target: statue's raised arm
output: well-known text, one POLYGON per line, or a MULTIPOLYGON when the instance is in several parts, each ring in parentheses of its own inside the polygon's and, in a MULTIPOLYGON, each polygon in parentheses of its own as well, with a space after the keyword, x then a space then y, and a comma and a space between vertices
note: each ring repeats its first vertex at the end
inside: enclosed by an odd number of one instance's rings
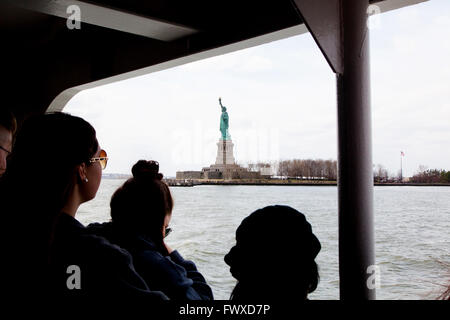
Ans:
POLYGON ((221 101, 221 97, 219 97, 219 103, 222 109, 223 108, 225 107, 223 106, 221 101))

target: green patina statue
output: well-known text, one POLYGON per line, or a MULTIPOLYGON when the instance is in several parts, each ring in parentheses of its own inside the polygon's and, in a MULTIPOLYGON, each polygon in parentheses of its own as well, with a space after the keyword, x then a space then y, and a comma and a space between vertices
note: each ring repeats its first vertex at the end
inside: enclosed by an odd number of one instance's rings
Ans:
POLYGON ((219 102, 222 110, 222 112, 220 120, 220 127, 221 135, 223 140, 231 140, 231 136, 230 136, 228 131, 229 125, 229 118, 228 114, 226 110, 226 107, 222 105, 221 98, 219 98, 219 102))

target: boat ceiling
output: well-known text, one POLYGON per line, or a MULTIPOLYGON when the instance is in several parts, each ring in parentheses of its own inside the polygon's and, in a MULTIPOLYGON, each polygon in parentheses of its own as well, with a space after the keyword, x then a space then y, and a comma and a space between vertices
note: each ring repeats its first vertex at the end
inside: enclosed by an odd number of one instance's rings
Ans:
MULTIPOLYGON (((201 59, 209 56, 198 53, 211 52, 211 56, 289 36, 307 31, 292 0, 257 1, 165 0, 105 0, 83 1, 55 0, 3 1, 0 5, 0 30, 2 42, 0 57, 4 87, 2 91, 2 104, 13 111, 20 121, 32 114, 45 112, 53 100, 64 90, 139 70, 189 56, 201 59), (80 30, 67 28, 68 5, 79 5, 82 21, 80 30), (228 47, 242 42, 242 46, 228 47), (269 38, 263 35, 277 35, 269 38), (232 49, 219 50, 227 47, 232 49)), ((387 0, 383 1, 371 1, 385 11, 425 1, 421 0, 387 0)))

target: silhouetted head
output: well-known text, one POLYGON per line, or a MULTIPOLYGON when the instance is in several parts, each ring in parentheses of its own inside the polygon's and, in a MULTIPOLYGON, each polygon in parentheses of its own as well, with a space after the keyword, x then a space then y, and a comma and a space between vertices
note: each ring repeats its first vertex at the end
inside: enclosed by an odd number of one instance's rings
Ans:
POLYGON ((114 225, 128 232, 137 232, 149 236, 154 242, 160 252, 164 254, 167 254, 163 241, 165 234, 165 229, 168 225, 170 220, 173 207, 173 199, 168 185, 162 180, 163 176, 159 171, 159 164, 155 161, 151 161, 139 160, 132 168, 133 177, 129 179, 120 187, 115 192, 112 197, 110 205, 111 209, 111 217, 114 225))
POLYGON ((312 232, 311 226, 306 220, 304 215, 291 207, 277 205, 263 208, 254 212, 243 220, 236 232, 236 244, 225 257, 225 261, 230 267, 230 272, 238 281, 232 295, 232 299, 306 299, 307 295, 315 290, 319 280, 318 267, 314 260, 321 248, 320 242, 312 232))
POLYGON ((8 164, 8 169, 2 178, 2 192, 6 194, 3 203, 8 204, 9 213, 13 219, 17 219, 20 223, 21 228, 25 228, 30 234, 23 230, 21 237, 35 237, 33 241, 38 242, 37 236, 47 238, 47 245, 50 244, 57 218, 70 197, 75 193, 80 203, 92 199, 98 190, 101 178, 101 168, 98 162, 89 161, 100 152, 94 128, 83 119, 63 113, 53 113, 34 116, 25 121, 18 133, 8 164))
POLYGON ((0 110, 0 176, 3 175, 6 170, 7 164, 7 158, 11 151, 12 147, 13 139, 17 126, 16 120, 13 114, 6 110, 0 110))

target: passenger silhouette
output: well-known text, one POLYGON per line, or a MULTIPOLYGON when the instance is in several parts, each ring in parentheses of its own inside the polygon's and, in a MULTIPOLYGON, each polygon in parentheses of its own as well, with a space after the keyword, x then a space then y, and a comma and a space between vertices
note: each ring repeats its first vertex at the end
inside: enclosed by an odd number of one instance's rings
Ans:
POLYGON ((159 171, 159 164, 155 161, 140 160, 132 168, 133 177, 129 179, 120 187, 114 193, 111 200, 111 222, 100 224, 92 224, 88 226, 90 232, 101 235, 129 251, 132 255, 136 270, 146 281, 150 289, 164 292, 170 299, 187 300, 213 300, 213 292, 193 262, 184 259, 177 250, 173 250, 164 242, 164 238, 170 229, 168 226, 172 215, 173 201, 168 185, 162 180, 163 176, 159 171))
POLYGON ((16 120, 13 114, 6 110, 1 109, 0 112, 0 176, 2 176, 6 170, 7 164, 7 158, 11 152, 13 140, 14 135, 17 127, 16 120))
POLYGON ((145 297, 152 300, 167 298, 161 293, 150 291, 144 281, 135 271, 129 253, 101 237, 88 234, 85 227, 74 218, 80 204, 94 198, 99 187, 103 169, 106 165, 106 153, 100 148, 94 128, 83 119, 62 112, 35 116, 26 121, 18 134, 7 170, 1 181, 0 187, 1 191, 2 215, 4 226, 2 243, 6 249, 8 276, 6 280, 13 294, 26 295, 35 300, 48 295, 52 297, 68 296, 93 296, 100 297, 121 295, 145 297))
POLYGON ((316 289, 319 279, 318 266, 314 260, 321 248, 320 242, 312 232, 311 226, 306 220, 303 214, 288 206, 275 205, 265 207, 254 212, 244 219, 236 231, 236 244, 223 259, 230 267, 230 272, 238 281, 231 295, 231 300, 307 300, 307 295, 316 289))

